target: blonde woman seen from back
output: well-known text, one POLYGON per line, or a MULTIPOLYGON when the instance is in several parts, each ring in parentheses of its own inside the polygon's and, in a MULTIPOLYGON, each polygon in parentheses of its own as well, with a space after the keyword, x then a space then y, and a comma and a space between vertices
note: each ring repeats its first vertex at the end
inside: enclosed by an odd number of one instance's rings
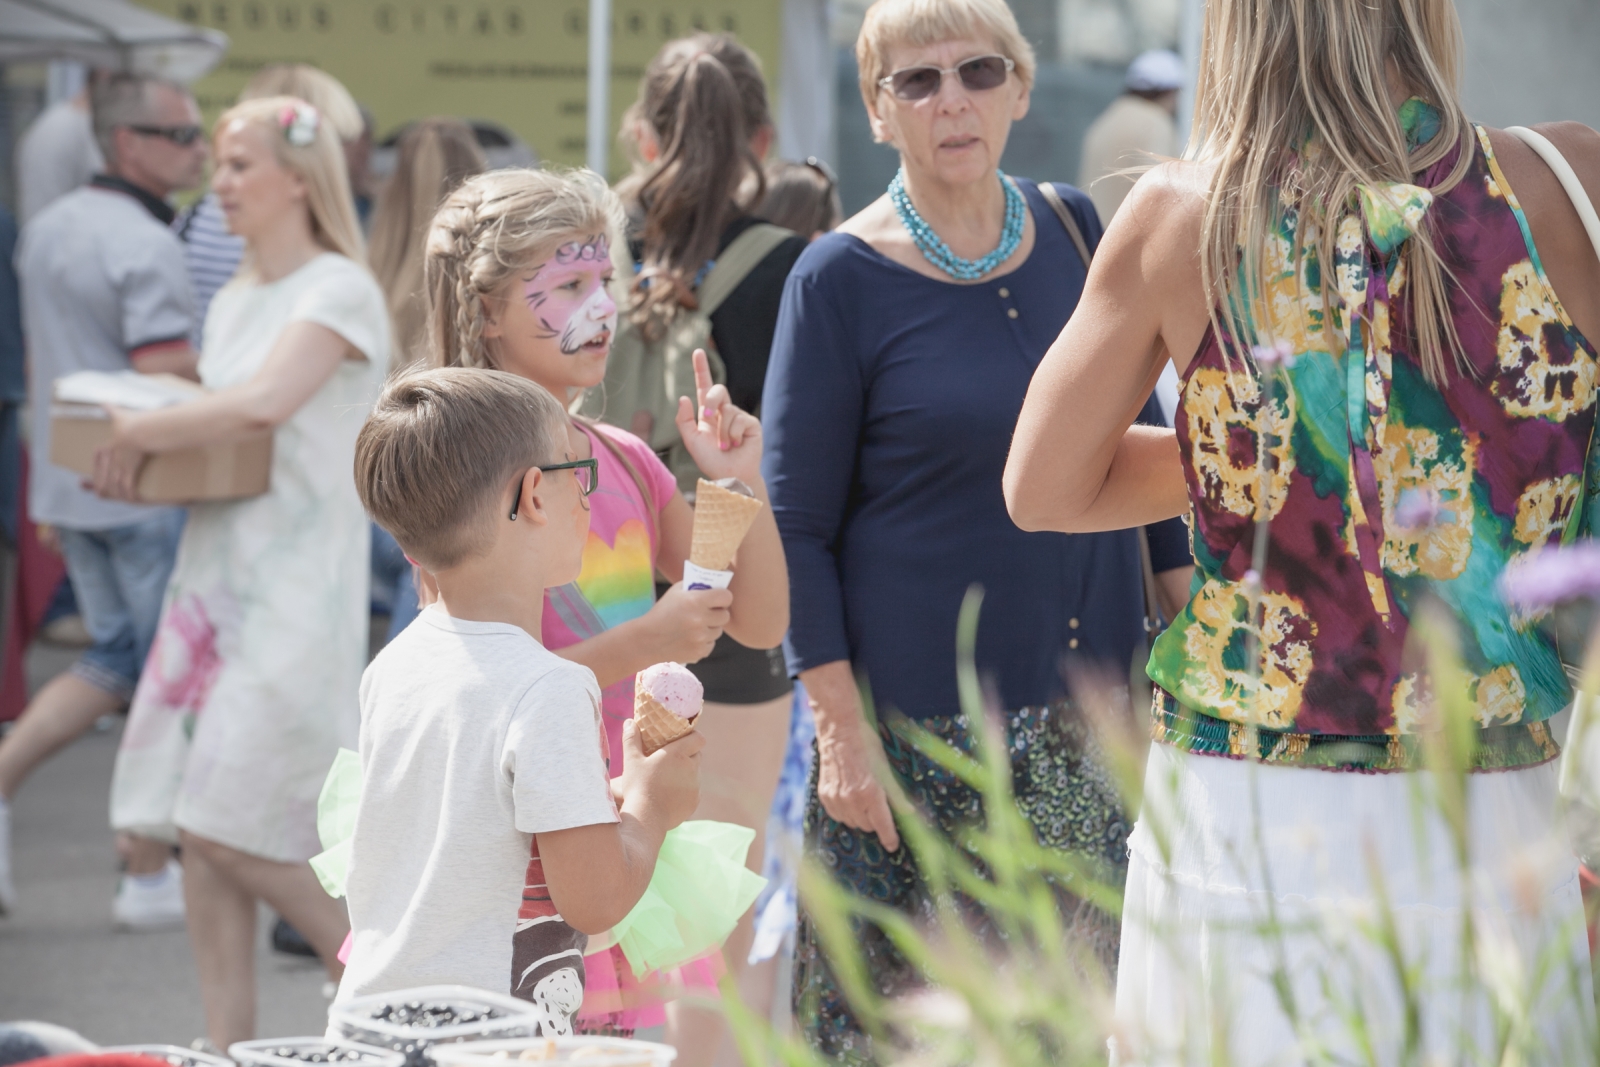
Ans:
POLYGON ((138 471, 149 454, 272 433, 273 457, 269 491, 256 498, 191 505, 161 621, 119 751, 111 795, 115 827, 173 837, 183 844, 186 905, 210 1039, 219 1050, 254 1035, 255 1023, 253 946, 258 902, 267 902, 307 938, 335 980, 343 968, 335 957, 349 926, 342 905, 325 894, 306 860, 321 850, 315 823, 318 794, 339 746, 355 747, 358 682, 366 660, 369 531, 352 479, 355 439, 389 364, 389 324, 381 292, 367 270, 338 137, 318 110, 301 100, 283 97, 244 102, 222 115, 216 127, 213 190, 247 253, 237 275, 216 297, 207 318, 199 372, 209 396, 158 412, 113 412, 111 444, 96 457, 95 488, 104 495, 133 500, 138 471))
MULTIPOLYGON (((1142 813, 1132 836, 1116 1004, 1116 1063, 1341 1063, 1591 1063, 1596 1020, 1577 866, 1558 815, 1554 716, 1573 699, 1553 638, 1509 609, 1496 587, 1509 562, 1570 535, 1594 428, 1600 264, 1557 177, 1516 135, 1471 124, 1457 93, 1464 53, 1452 0, 1212 0, 1207 9, 1191 161, 1164 163, 1140 179, 1108 231, 1080 307, 1034 376, 1004 479, 1010 512, 1025 529, 1102 530, 1189 511, 1197 553, 1193 598, 1154 645, 1147 672, 1156 685, 1142 813), (1128 425, 1168 359, 1183 377, 1176 432, 1128 425), (1448 773, 1431 774, 1447 715, 1455 754, 1448 773), (1426 648, 1444 643, 1459 660, 1436 679, 1426 648)), ((1590 198, 1600 197, 1600 134, 1572 122, 1541 128, 1571 163, 1590 198)))

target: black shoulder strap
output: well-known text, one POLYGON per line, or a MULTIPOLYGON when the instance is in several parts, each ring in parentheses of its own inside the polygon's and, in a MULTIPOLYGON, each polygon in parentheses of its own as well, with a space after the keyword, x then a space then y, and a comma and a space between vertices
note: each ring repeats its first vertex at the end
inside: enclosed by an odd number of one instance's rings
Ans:
POLYGON ((1079 253, 1087 270, 1092 261, 1092 254, 1076 220, 1051 182, 1039 182, 1038 189, 1059 219, 1079 253))
MULTIPOLYGON (((1159 601, 1146 529, 1141 526, 1136 529, 1140 559, 1147 632, 1152 636, 1171 620, 1165 620, 1159 601)), ((1051 182, 1039 182, 1038 188, 1057 216, 1075 246, 1087 270, 1092 262, 1092 255, 1077 221, 1051 182)))

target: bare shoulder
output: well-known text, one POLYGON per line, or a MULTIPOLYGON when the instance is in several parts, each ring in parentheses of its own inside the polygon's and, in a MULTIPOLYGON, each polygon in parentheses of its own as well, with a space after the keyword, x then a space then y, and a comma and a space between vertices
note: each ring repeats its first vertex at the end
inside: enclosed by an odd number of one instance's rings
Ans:
POLYGON ((1139 264, 1140 273, 1149 278, 1153 274, 1184 273, 1195 268, 1209 190, 1210 166, 1187 161, 1168 161, 1155 166, 1141 176, 1113 218, 1102 241, 1102 252, 1111 257, 1127 257, 1139 264))
MULTIPOLYGON (((1581 331, 1589 338, 1600 337, 1600 262, 1571 200, 1552 170, 1534 150, 1515 135, 1502 130, 1488 130, 1489 140, 1501 171, 1521 207, 1540 260, 1560 301, 1581 331)), ((1538 125, 1535 130, 1550 140, 1570 164, 1593 203, 1600 204, 1600 133, 1574 121, 1538 125)))
POLYGON ((1197 163, 1182 160, 1164 162, 1147 171, 1139 178, 1108 228, 1107 238, 1157 244, 1168 247, 1197 248, 1208 197, 1211 167, 1197 163))
MULTIPOLYGON (((1600 133, 1581 123, 1572 121, 1538 124, 1532 128, 1550 141, 1572 167, 1592 199, 1600 203, 1600 133)), ((1505 130, 1489 128, 1488 135, 1497 160, 1507 179, 1518 193, 1520 199, 1525 199, 1524 188, 1538 189, 1542 186, 1555 187, 1553 176, 1537 153, 1517 136, 1505 130)))

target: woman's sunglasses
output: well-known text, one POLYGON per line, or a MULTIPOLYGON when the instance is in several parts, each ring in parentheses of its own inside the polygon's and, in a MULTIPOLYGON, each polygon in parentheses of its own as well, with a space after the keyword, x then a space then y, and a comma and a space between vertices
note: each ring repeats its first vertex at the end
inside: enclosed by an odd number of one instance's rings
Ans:
POLYGON ((897 98, 908 101, 922 100, 939 92, 944 75, 958 74, 964 87, 971 91, 982 91, 996 88, 1005 83, 1015 64, 1012 59, 999 55, 985 55, 966 60, 952 68, 941 68, 929 65, 904 68, 879 79, 879 85, 890 88, 897 98))

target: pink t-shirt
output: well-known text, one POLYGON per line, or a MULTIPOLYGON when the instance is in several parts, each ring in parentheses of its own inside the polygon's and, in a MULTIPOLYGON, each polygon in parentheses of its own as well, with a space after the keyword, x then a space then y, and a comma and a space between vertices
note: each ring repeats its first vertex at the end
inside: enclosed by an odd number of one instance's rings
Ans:
MULTIPOLYGON (((655 568, 660 517, 677 488, 675 478, 643 440, 623 430, 602 424, 598 428, 625 454, 650 492, 648 503, 634 477, 603 442, 594 439, 596 430, 584 426, 591 438, 591 453, 599 460, 598 487, 589 498, 590 526, 578 581, 547 591, 542 622, 545 647, 554 651, 582 641, 648 612, 655 602, 655 568)), ((611 770, 613 777, 621 772, 621 726, 633 713, 634 675, 629 675, 602 691, 602 714, 612 755, 611 770)))

